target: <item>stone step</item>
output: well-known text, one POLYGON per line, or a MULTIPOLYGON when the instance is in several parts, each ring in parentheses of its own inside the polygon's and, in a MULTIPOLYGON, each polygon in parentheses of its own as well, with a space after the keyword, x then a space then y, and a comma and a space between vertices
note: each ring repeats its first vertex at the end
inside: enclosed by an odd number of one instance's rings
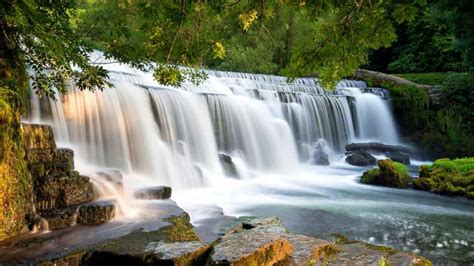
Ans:
POLYGON ((116 200, 103 200, 101 201, 97 201, 82 205, 78 207, 77 222, 78 224, 87 225, 96 225, 108 222, 115 217, 116 209, 116 200))
POLYGON ((34 185, 34 189, 36 208, 38 210, 53 208, 60 208, 77 205, 89 202, 94 199, 93 187, 89 180, 89 177, 79 175, 77 176, 72 176, 56 177, 48 176, 36 181, 34 185))
POLYGON ((287 234, 286 237, 294 248, 290 258, 286 261, 285 265, 292 265, 296 266, 303 265, 316 265, 320 263, 324 264, 327 261, 335 254, 341 250, 334 244, 324 240, 306 236, 302 235, 291 234, 287 234))
POLYGON ((25 149, 56 149, 56 144, 54 138, 53 130, 52 130, 51 126, 45 125, 36 124, 22 123, 21 128, 22 130, 23 142, 25 146, 25 149))
POLYGON ((59 148, 55 149, 31 149, 26 151, 26 156, 25 161, 30 164, 60 161, 73 162, 74 154, 73 150, 66 148, 59 148))
POLYGON ((76 221, 77 211, 77 206, 72 206, 74 207, 70 207, 59 209, 54 209, 42 210, 37 213, 41 218, 40 218, 35 219, 34 223, 42 223, 41 219, 42 218, 48 222, 48 230, 52 230, 59 229, 67 227, 74 225, 76 221))
POLYGON ((168 199, 171 197, 172 191, 171 187, 165 186, 156 186, 152 187, 149 187, 137 190, 134 194, 135 198, 140 199, 145 199, 149 200, 154 199, 168 199))
POLYGON ((71 161, 56 161, 36 163, 32 163, 28 164, 28 168, 34 180, 35 179, 40 179, 46 176, 64 176, 70 174, 70 172, 74 170, 74 163, 71 159, 71 161))
POLYGON ((189 241, 168 243, 161 241, 159 242, 150 242, 147 246, 145 251, 147 254, 147 263, 154 265, 178 265, 182 266, 193 265, 205 265, 208 256, 210 251, 210 245, 200 241, 189 241))

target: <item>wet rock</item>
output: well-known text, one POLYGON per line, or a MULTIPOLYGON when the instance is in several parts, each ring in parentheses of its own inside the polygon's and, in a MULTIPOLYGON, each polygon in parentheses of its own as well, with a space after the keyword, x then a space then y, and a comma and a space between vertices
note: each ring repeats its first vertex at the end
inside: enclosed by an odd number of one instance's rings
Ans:
POLYGON ((210 265, 273 265, 283 261, 288 258, 292 251, 292 247, 287 239, 280 235, 268 232, 256 230, 243 230, 243 231, 224 236, 218 243, 214 245, 214 249, 211 254, 210 265))
POLYGON ((402 163, 408 165, 411 163, 410 160, 409 155, 405 153, 397 151, 390 151, 385 153, 385 155, 390 159, 396 162, 402 163))
POLYGON ((324 240, 306 236, 302 235, 291 234, 287 234, 287 238, 290 242, 293 247, 293 252, 291 256, 287 261, 286 265, 314 265, 318 263, 322 263, 327 260, 332 256, 341 250, 334 244, 324 240))
POLYGON ((178 242, 170 243, 161 242, 153 242, 149 243, 147 247, 145 252, 148 253, 145 259, 146 263, 151 263, 155 265, 177 265, 181 266, 190 265, 204 265, 209 254, 210 250, 210 246, 206 243, 200 241, 178 242))
POLYGON ((406 167, 402 164, 395 162, 391 160, 387 159, 388 160, 381 160, 377 162, 378 168, 372 169, 364 172, 361 178, 361 183, 383 186, 399 188, 407 188, 411 182, 411 178, 408 174, 406 167))
POLYGON ((363 166, 374 165, 377 161, 375 157, 365 150, 357 150, 346 157, 346 162, 352 165, 359 166, 363 166))
POLYGON ((34 124, 22 123, 21 127, 23 138, 23 142, 25 146, 25 149, 56 149, 56 144, 54 138, 53 130, 52 130, 51 126, 46 125, 34 124))
POLYGON ((234 177, 238 177, 237 169, 233 161, 231 156, 228 155, 223 153, 219 153, 219 159, 222 165, 224 172, 227 176, 234 177))
MULTIPOLYGON (((77 213, 77 207, 68 207, 70 208, 56 209, 51 209, 39 211, 38 213, 43 220, 47 221, 48 229, 50 230, 63 228, 68 227, 74 224, 77 213)), ((37 222, 42 222, 40 218, 37 222)))
POLYGON ((153 187, 149 187, 145 188, 135 191, 135 198, 140 199, 148 199, 146 200, 155 199, 168 199, 171 197, 172 191, 171 187, 165 186, 157 186, 153 187))
POLYGON ((92 185, 87 176, 75 176, 53 177, 49 176, 35 182, 34 188, 34 192, 36 199, 36 205, 37 209, 59 208, 77 205, 92 201, 94 197, 92 185))
POLYGON ((78 224, 89 225, 95 225, 100 224, 111 221, 115 216, 116 202, 112 200, 106 200, 104 201, 98 201, 83 205, 79 206, 78 210, 77 221, 78 224))
POLYGON ((315 165, 329 165, 329 157, 327 153, 326 153, 322 150, 315 150, 315 151, 312 158, 311 163, 315 165))
POLYGON ((370 143, 355 143, 347 144, 346 147, 346 151, 357 151, 361 150, 377 152, 383 153, 392 151, 396 151, 400 152, 409 153, 412 151, 409 147, 400 145, 391 145, 380 143, 372 142, 368 142, 370 143))

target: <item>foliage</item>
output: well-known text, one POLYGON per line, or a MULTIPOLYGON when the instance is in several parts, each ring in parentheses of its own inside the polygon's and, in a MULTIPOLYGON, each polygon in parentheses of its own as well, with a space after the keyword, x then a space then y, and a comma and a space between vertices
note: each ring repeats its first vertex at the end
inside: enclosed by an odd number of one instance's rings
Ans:
POLYGON ((436 85, 441 85, 445 79, 448 74, 449 76, 450 72, 429 72, 427 73, 405 73, 395 74, 395 75, 411 81, 419 84, 436 85))
POLYGON ((107 75, 103 68, 89 64, 87 53, 91 50, 75 35, 70 26, 70 20, 74 12, 74 1, 48 1, 29 0, 25 1, 4 1, 0 7, 0 32, 4 35, 0 39, 0 52, 2 59, 0 63, 0 69, 2 69, 0 82, 5 86, 18 92, 22 86, 18 83, 17 78, 22 75, 25 63, 35 72, 31 75, 33 87, 38 94, 54 97, 54 92, 53 88, 57 88, 60 92, 65 92, 66 81, 71 80, 77 84, 80 89, 102 89, 107 83, 105 79, 107 75))
POLYGON ((463 196, 474 200, 474 158, 463 158, 454 160, 444 159, 437 160, 431 165, 425 165, 420 168, 420 177, 413 182, 415 189, 423 190, 450 196, 463 196))

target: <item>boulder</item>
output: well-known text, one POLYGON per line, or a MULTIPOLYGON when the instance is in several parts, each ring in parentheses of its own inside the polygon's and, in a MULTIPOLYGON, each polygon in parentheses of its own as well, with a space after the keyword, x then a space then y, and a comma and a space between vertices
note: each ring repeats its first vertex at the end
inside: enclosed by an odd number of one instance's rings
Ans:
POLYGON ((219 159, 223 168, 225 175, 232 177, 238 177, 237 169, 233 161, 231 156, 223 153, 219 153, 219 159))
POLYGON ((54 138, 53 130, 52 130, 51 126, 45 125, 36 124, 22 123, 21 128, 22 130, 23 142, 25 146, 25 149, 56 149, 56 144, 54 138))
POLYGON ((329 165, 329 157, 327 153, 326 153, 322 150, 315 150, 312 157, 311 163, 315 165, 329 165))
POLYGON ((411 182, 411 178, 408 174, 406 167, 402 164, 401 164, 388 159, 384 160, 377 161, 378 168, 372 169, 364 172, 361 178, 361 183, 383 186, 399 188, 407 188, 411 182))
POLYGON ((149 187, 138 190, 134 193, 135 198, 140 199, 144 199, 148 200, 155 199, 168 199, 171 197, 172 191, 171 187, 165 186, 156 186, 152 187, 149 187))
POLYGON ((410 161, 409 155, 405 153, 397 151, 390 151, 385 153, 385 155, 390 159, 396 162, 402 163, 408 165, 410 165, 411 162, 410 161))
POLYGON ((374 165, 377 161, 375 157, 365 150, 358 150, 346 156, 346 162, 352 165, 359 166, 363 166, 374 165))
POLYGON ((179 266, 198 265, 204 265, 209 254, 210 250, 210 245, 200 241, 191 241, 167 243, 162 241, 158 242, 152 242, 148 244, 145 251, 147 253, 145 260, 147 263, 155 265, 175 265, 179 266))
POLYGON ((210 261, 210 265, 273 265, 287 259, 292 251, 292 247, 288 240, 281 235, 263 231, 255 230, 243 230, 243 231, 224 236, 215 246, 211 254, 210 261))
POLYGON ((351 143, 346 145, 346 151, 354 151, 363 150, 377 152, 383 153, 391 151, 396 151, 400 152, 409 153, 412 151, 409 147, 400 145, 391 145, 380 143, 372 142, 368 142, 370 143, 351 143))
POLYGON ((48 176, 41 180, 37 180, 34 185, 34 192, 36 200, 36 208, 39 210, 53 208, 59 208, 77 205, 92 201, 94 197, 93 188, 87 176, 74 176, 54 177, 48 176))
POLYGON ((116 202, 112 200, 105 200, 103 201, 98 201, 86 204, 79 206, 78 210, 77 221, 78 224, 89 225, 95 225, 100 224, 111 221, 115 217, 116 207, 116 202))

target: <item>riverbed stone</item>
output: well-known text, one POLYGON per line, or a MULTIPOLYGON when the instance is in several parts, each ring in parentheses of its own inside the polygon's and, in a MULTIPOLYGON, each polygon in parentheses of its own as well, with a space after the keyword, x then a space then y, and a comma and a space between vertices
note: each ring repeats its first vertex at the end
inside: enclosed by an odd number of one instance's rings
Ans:
POLYGON ((159 242, 150 242, 146 248, 145 252, 148 253, 145 260, 148 263, 156 265, 174 265, 178 266, 199 265, 204 265, 211 248, 209 244, 199 241, 189 241, 168 243, 161 241, 159 242))
POLYGON ((116 202, 113 200, 105 200, 93 202, 79 206, 78 210, 77 221, 78 224, 89 225, 95 225, 105 223, 111 221, 115 217, 116 209, 116 202))
POLYGON ((153 199, 169 199, 171 196, 172 192, 172 188, 167 186, 155 186, 153 187, 149 187, 138 190, 134 193, 135 198, 140 199, 152 200, 153 199))
POLYGON ((374 165, 377 161, 375 157, 365 150, 357 150, 347 156, 345 160, 346 160, 346 162, 352 165, 359 166, 365 166, 374 165))

